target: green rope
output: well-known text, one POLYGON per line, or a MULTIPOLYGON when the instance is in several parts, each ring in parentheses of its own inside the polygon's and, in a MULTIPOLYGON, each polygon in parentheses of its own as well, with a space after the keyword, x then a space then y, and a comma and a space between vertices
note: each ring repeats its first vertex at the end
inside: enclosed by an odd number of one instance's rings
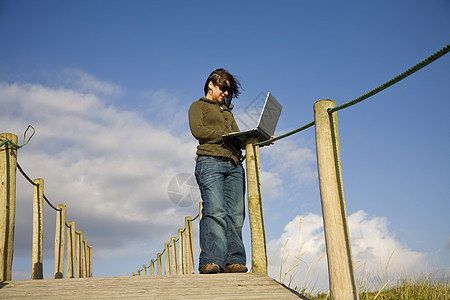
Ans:
MULTIPOLYGON (((16 144, 11 140, 2 140, 1 144, 0 142, 0 147, 5 146, 3 145, 11 146, 11 148, 15 150, 20 148, 22 146, 19 146, 16 144)), ((5 150, 4 148, 3 150, 5 150)))
POLYGON ((39 186, 39 184, 33 182, 29 176, 27 175, 21 167, 19 163, 17 161, 17 167, 20 172, 24 177, 24 178, 28 180, 28 182, 32 184, 34 186, 39 186))
POLYGON ((53 205, 51 203, 47 198, 44 193, 43 196, 43 197, 45 201, 46 201, 48 205, 56 211, 62 211, 62 210, 60 207, 59 209, 57 208, 53 205))
POLYGON ((32 125, 28 125, 28 126, 24 133, 24 138, 23 142, 20 146, 16 144, 10 140, 2 140, 0 144, 0 147, 6 144, 12 146, 13 149, 17 149, 16 150, 21 148, 28 144, 28 143, 34 135, 35 134, 35 130, 33 126, 32 125), (26 141, 26 135, 27 133, 30 128, 34 131, 33 132, 30 137, 26 141))
POLYGON ((450 51, 450 44, 449 44, 429 57, 392 79, 369 92, 353 100, 339 106, 329 109, 329 113, 335 112, 342 109, 346 108, 362 101, 368 98, 389 87, 412 74, 436 60, 444 55, 450 51))
POLYGON ((268 140, 252 144, 254 145, 252 146, 259 146, 268 144, 280 139, 284 138, 299 132, 304 130, 315 125, 315 121, 313 121, 299 128, 282 135, 279 136, 268 140))
MULTIPOLYGON (((450 51, 450 44, 449 44, 429 57, 397 76, 385 83, 381 85, 369 92, 353 100, 341 105, 328 110, 329 113, 332 113, 342 109, 346 108, 362 101, 368 98, 389 87, 412 74, 436 60, 446 54, 450 51)), ((311 122, 299 128, 287 133, 271 139, 253 144, 253 146, 262 146, 271 143, 275 141, 289 136, 304 130, 310 127, 315 125, 315 121, 311 122)))

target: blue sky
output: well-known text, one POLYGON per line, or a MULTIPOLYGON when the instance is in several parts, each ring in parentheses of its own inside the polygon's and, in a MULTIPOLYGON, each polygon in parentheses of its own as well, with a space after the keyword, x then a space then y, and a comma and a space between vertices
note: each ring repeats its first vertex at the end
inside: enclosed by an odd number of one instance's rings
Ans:
MULTIPOLYGON (((66 203, 69 219, 75 221, 94 248, 94 276, 128 275, 150 262, 184 223, 184 215, 196 215, 196 205, 182 207, 171 202, 167 192, 169 182, 178 174, 193 174, 196 141, 191 137, 187 123, 187 111, 191 103, 201 97, 204 81, 212 70, 222 66, 240 78, 244 89, 240 98, 234 101, 236 117, 242 130, 253 125, 249 111, 258 107, 261 93, 271 92, 283 106, 276 136, 313 121, 313 103, 322 99, 333 99, 338 105, 354 99, 399 74, 448 44, 450 40, 450 3, 444 0, 418 1, 282 1, 229 1, 225 3, 199 1, 12 1, 0 0, 0 131, 22 135, 29 123, 36 128, 36 135, 19 153, 18 162, 32 178, 45 178, 45 195, 55 204, 66 203)), ((382 269, 393 251, 390 276, 448 269, 450 260, 449 205, 449 160, 450 56, 446 55, 407 79, 359 104, 338 112, 343 182, 355 261, 363 263, 375 274, 382 269)), ((318 260, 325 251, 315 153, 314 128, 310 129, 261 149, 263 202, 270 275, 279 279, 279 267, 288 249, 294 253, 299 245, 293 241, 304 241, 302 264, 297 269, 292 286, 305 286, 326 289, 326 264, 323 258, 317 265, 307 285, 304 279, 308 265, 318 260), (301 229, 298 238, 298 224, 301 218, 301 229)), ((31 186, 18 176, 15 249, 13 279, 28 279, 31 271, 31 186)), ((45 222, 47 227, 45 277, 51 278, 52 270, 54 213, 47 209, 45 222)), ((250 262, 249 228, 247 223, 243 233, 250 262)))

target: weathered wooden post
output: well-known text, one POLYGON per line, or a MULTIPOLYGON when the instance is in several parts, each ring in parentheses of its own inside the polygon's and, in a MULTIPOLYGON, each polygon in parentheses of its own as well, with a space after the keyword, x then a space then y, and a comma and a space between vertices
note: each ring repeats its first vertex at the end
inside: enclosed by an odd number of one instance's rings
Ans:
POLYGON ((54 278, 56 279, 60 278, 64 278, 64 262, 65 256, 64 258, 65 250, 65 229, 66 209, 66 205, 58 204, 57 207, 58 211, 56 213, 56 218, 55 241, 55 248, 54 271, 54 278))
POLYGON ((43 179, 39 178, 34 180, 33 207, 33 223, 32 258, 32 272, 31 279, 43 279, 43 205, 44 183, 43 179))
POLYGON ((171 245, 167 242, 166 244, 165 242, 165 275, 170 275, 170 254, 169 245, 171 245))
POLYGON ((147 276, 146 275, 147 268, 145 264, 142 266, 143 270, 142 268, 143 272, 143 276, 147 276))
POLYGON ((336 106, 335 102, 331 100, 319 100, 314 105, 316 144, 320 191, 326 244, 329 275, 329 280, 331 299, 336 300, 343 299, 359 299, 353 268, 350 240, 344 196, 340 160, 338 130, 336 113, 329 114, 328 110, 336 106))
POLYGON ((83 276, 84 278, 88 277, 88 265, 87 248, 87 240, 85 237, 82 241, 82 249, 83 253, 82 253, 83 271, 83 276))
POLYGON ((92 261, 92 245, 87 245, 88 259, 88 267, 87 271, 88 273, 88 277, 93 277, 93 275, 92 268, 93 270, 92 261))
POLYGON ((180 228, 182 229, 178 229, 178 274, 185 274, 185 250, 184 233, 184 229, 180 228))
POLYGON ((0 147, 0 183, 2 188, 0 190, 0 281, 11 280, 14 235, 15 219, 16 177, 17 155, 17 150, 8 143, 8 140, 15 144, 17 144, 17 136, 10 133, 2 133, 0 136, 0 141, 2 144, 0 147))
POLYGON ((185 227, 186 247, 186 274, 194 274, 194 264, 193 249, 193 245, 192 224, 192 219, 190 216, 186 216, 188 217, 185 217, 185 227))
POLYGON ((157 275, 162 275, 162 270, 161 255, 162 255, 161 253, 157 253, 157 275))
POLYGON ((177 261, 176 244, 176 237, 171 237, 171 273, 172 275, 176 275, 177 273, 177 261))
POLYGON ((246 166, 247 188, 249 219, 251 234, 252 260, 252 273, 260 273, 267 274, 267 258, 264 223, 263 218, 262 200, 259 181, 260 177, 259 170, 259 146, 254 146, 251 144, 246 144, 246 166))
POLYGON ((75 276, 75 263, 74 265, 75 259, 75 222, 68 222, 67 225, 67 249, 66 274, 66 278, 74 278, 75 276))
POLYGON ((77 274, 77 278, 83 278, 83 265, 82 252, 83 254, 82 247, 82 238, 83 232, 82 230, 78 230, 77 232, 76 230, 76 258, 77 274))
POLYGON ((155 260, 153 259, 151 259, 150 266, 150 276, 154 276, 154 268, 155 260))

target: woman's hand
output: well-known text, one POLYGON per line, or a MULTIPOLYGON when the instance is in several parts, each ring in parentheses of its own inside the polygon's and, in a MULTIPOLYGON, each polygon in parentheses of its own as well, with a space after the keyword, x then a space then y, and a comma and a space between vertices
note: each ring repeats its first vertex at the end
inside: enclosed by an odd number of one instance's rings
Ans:
MULTIPOLYGON (((272 142, 265 144, 265 145, 269 146, 274 144, 274 142, 272 142)), ((275 137, 275 136, 271 136, 270 139, 276 138, 275 137)))

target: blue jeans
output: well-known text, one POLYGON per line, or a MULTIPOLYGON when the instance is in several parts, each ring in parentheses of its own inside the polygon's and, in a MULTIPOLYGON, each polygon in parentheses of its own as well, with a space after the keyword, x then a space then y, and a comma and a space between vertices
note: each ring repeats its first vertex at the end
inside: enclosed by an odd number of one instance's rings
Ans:
POLYGON ((196 179, 199 186, 203 203, 202 218, 200 221, 200 246, 201 250, 199 264, 200 267, 208 263, 215 263, 224 269, 229 264, 246 264, 246 255, 242 238, 242 229, 245 213, 245 177, 243 168, 241 163, 236 164, 219 158, 208 156, 198 156, 195 171, 196 179))

